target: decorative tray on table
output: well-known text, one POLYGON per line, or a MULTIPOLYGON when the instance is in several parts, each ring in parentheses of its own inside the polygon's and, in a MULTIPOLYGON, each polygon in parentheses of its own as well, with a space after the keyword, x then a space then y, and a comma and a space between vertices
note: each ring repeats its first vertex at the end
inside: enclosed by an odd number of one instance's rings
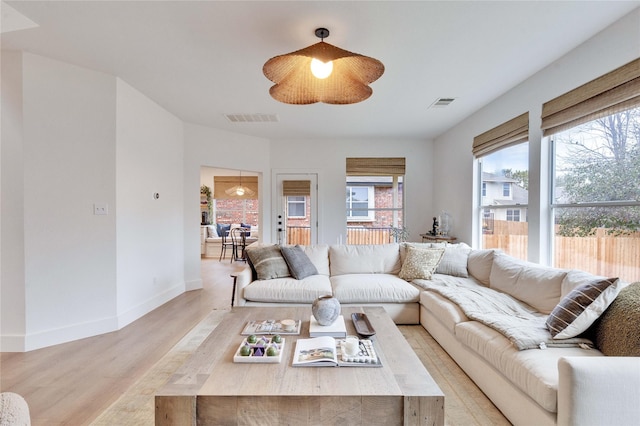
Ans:
POLYGON ((285 339, 277 335, 269 337, 263 336, 258 337, 253 335, 245 338, 235 352, 233 360, 236 363, 280 363, 282 359, 282 355, 285 343, 285 339), (256 337, 255 341, 252 337, 256 337))

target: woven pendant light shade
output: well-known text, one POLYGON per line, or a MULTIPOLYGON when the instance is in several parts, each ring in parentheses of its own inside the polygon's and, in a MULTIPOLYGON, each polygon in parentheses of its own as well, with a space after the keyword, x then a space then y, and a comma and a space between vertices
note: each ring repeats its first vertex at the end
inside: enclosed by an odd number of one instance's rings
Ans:
POLYGON ((267 61, 263 68, 264 75, 276 84, 270 88, 270 93, 273 98, 281 102, 289 104, 310 104, 320 102, 331 104, 349 104, 361 102, 371 96, 373 90, 368 86, 384 73, 384 65, 376 59, 347 51, 322 41, 313 45, 291 53, 277 56, 267 61), (311 62, 314 58, 324 62, 333 61, 333 70, 329 77, 322 79, 315 77, 311 71, 311 62))

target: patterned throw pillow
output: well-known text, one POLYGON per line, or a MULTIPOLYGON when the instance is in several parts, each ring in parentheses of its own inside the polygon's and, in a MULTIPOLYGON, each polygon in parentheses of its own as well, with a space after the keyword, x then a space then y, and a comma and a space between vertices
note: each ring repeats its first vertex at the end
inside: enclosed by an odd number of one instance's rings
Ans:
POLYGON ((316 268, 302 248, 298 245, 294 246, 281 246, 281 252, 288 266, 292 276, 297 280, 301 280, 309 276, 315 275, 319 274, 316 268))
POLYGON ((410 281, 414 279, 425 279, 430 280, 433 273, 442 259, 445 250, 442 248, 419 248, 408 246, 406 256, 400 272, 399 277, 405 280, 410 281))
POLYGON ((577 336, 588 329, 613 302, 622 287, 620 280, 616 278, 590 282, 574 289, 558 303, 546 320, 546 325, 554 339, 564 339, 577 336))
POLYGON ((255 268, 258 280, 265 280, 277 278, 290 277, 290 271, 281 253, 280 247, 276 245, 272 245, 256 248, 251 248, 247 249, 247 253, 254 268, 255 268))

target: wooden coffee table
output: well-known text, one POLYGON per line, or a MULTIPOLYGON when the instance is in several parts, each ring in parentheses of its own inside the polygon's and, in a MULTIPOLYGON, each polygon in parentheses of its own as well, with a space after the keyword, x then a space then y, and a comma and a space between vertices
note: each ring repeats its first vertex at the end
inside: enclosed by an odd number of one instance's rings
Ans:
POLYGON ((235 307, 223 320, 188 360, 156 395, 155 425, 238 424, 274 425, 279 424, 312 425, 343 424, 426 425, 444 425, 444 395, 382 307, 342 308, 349 333, 356 334, 350 318, 352 312, 365 312, 376 331, 375 340, 383 364, 382 368, 350 367, 291 367, 295 341, 299 338, 308 338, 310 307, 235 307), (286 318, 302 319, 302 330, 300 336, 287 336, 281 364, 255 364, 233 363, 233 355, 244 338, 239 334, 249 320, 286 318))

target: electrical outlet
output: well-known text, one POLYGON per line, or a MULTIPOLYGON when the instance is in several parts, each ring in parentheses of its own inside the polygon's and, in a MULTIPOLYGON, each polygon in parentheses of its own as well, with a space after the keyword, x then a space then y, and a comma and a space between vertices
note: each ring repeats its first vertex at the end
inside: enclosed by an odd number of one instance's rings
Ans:
POLYGON ((108 215, 108 205, 105 203, 95 203, 94 206, 94 215, 108 215))

